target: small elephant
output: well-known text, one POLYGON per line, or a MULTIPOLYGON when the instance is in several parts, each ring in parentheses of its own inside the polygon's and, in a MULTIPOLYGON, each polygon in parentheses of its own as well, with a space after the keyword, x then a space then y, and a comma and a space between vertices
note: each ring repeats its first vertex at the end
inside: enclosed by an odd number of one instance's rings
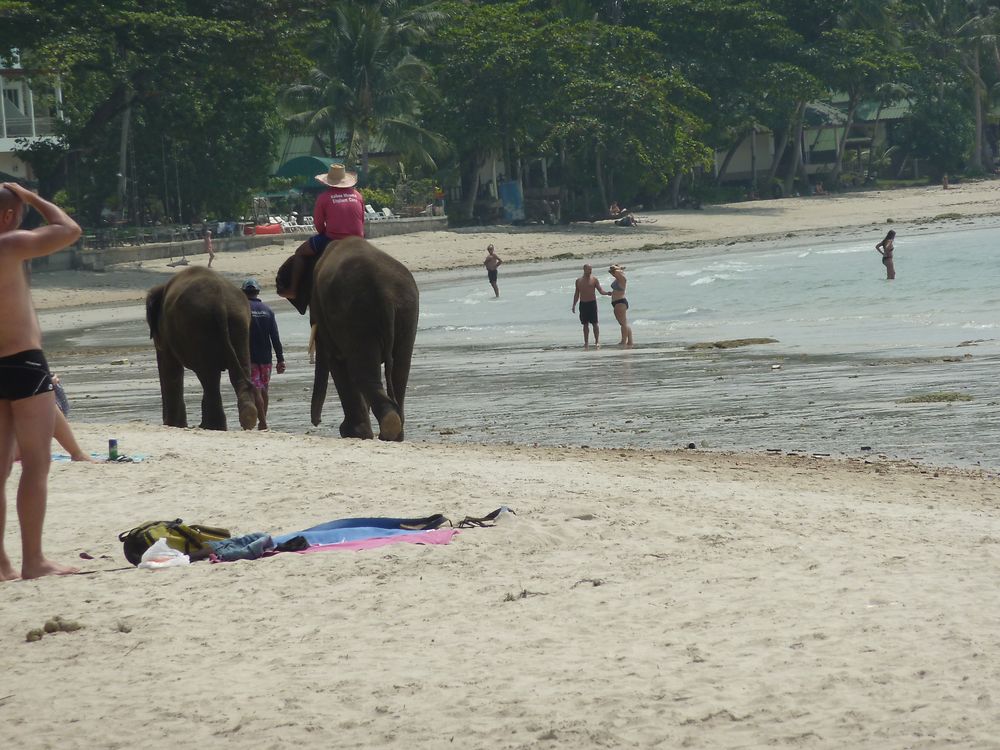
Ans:
POLYGON ((184 367, 195 372, 203 388, 201 429, 226 430, 227 426, 220 389, 221 372, 227 370, 237 398, 240 423, 244 430, 253 429, 257 421, 253 386, 250 379, 249 344, 250 310, 246 296, 216 272, 200 267, 190 267, 178 273, 165 284, 152 288, 146 296, 146 317, 156 350, 162 401, 163 425, 187 428, 186 412, 183 394, 184 367))
MULTIPOLYGON (((404 402, 419 314, 419 293, 413 276, 403 264, 360 237, 347 237, 330 246, 318 259, 304 258, 306 266, 294 299, 289 300, 302 315, 309 309, 311 321, 316 325, 316 359, 311 411, 312 425, 320 424, 329 379, 332 375, 345 415, 340 427, 340 436, 373 439, 369 410, 375 415, 379 425, 379 438, 388 441, 403 441, 404 402), (384 364, 385 386, 381 379, 384 364)), ((276 280, 279 294, 285 293, 290 284, 293 259, 289 258, 279 269, 276 280)))

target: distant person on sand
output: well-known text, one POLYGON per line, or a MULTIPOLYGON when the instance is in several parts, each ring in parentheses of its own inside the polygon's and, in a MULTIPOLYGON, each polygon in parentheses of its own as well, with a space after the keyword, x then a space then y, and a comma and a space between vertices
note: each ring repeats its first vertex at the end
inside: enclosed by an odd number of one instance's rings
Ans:
POLYGON ((314 224, 317 234, 297 249, 294 255, 289 288, 281 295, 290 300, 295 299, 306 262, 306 258, 320 255, 330 243, 351 236, 364 237, 364 220, 365 212, 363 196, 354 188, 358 179, 356 173, 348 172, 342 164, 332 164, 326 174, 316 175, 315 179, 328 187, 318 197, 314 206, 314 224))
POLYGON ((208 267, 211 268, 215 255, 213 247, 212 236, 211 230, 206 230, 204 237, 204 247, 205 253, 209 255, 208 267))
POLYGON ((580 322, 583 326, 584 348, 589 348, 589 328, 593 326, 595 347, 599 348, 599 330, 596 292, 609 297, 611 293, 604 290, 597 279, 592 273, 592 266, 586 263, 583 267, 583 275, 575 281, 575 292, 571 311, 575 313, 578 301, 580 306, 579 315, 580 322))
POLYGON ((3 183, 0 187, 0 319, 3 323, 0 327, 0 581, 18 578, 4 547, 4 533, 6 517, 6 481, 11 472, 15 440, 21 448, 22 466, 17 495, 17 509, 21 532, 22 554, 20 577, 26 578, 77 573, 78 569, 53 562, 43 555, 42 536, 47 500, 47 480, 57 411, 49 369, 41 348, 41 331, 32 304, 30 291, 24 267, 24 261, 53 254, 75 242, 81 235, 80 226, 58 207, 14 183, 3 183), (24 204, 35 207, 47 224, 28 231, 18 229, 24 214, 24 204))
POLYGON ((499 298, 499 292, 497 283, 498 271, 498 267, 503 261, 495 253, 495 249, 493 244, 489 244, 487 250, 487 255, 483 265, 486 267, 489 282, 495 293, 495 297, 499 298))
POLYGON ((621 209, 614 223, 618 226, 635 227, 638 223, 638 222, 634 215, 627 209, 621 209))
POLYGON ((882 255, 882 261, 885 266, 887 274, 887 280, 894 280, 895 274, 893 259, 895 231, 890 229, 884 239, 875 246, 876 251, 882 255))
POLYGON ((633 343, 632 329, 628 323, 627 312, 629 305, 626 295, 627 279, 624 273, 624 267, 613 263, 608 270, 614 278, 611 284, 612 309, 621 328, 621 340, 619 344, 625 348, 633 348, 633 343))
POLYGON ((272 344, 277 361, 276 369, 278 374, 283 374, 286 368, 275 316, 271 308, 259 299, 260 284, 253 278, 243 281, 242 288, 249 301, 251 314, 250 335, 251 380, 255 388, 255 401, 258 414, 258 430, 268 430, 266 418, 269 402, 268 392, 272 366, 272 344))

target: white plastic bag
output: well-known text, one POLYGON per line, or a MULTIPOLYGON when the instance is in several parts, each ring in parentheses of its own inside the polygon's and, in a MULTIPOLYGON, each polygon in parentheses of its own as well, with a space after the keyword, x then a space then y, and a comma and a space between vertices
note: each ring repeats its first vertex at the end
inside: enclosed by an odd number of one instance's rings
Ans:
POLYGON ((191 564, 189 556, 169 546, 165 538, 160 538, 143 553, 141 560, 137 567, 147 569, 157 569, 187 565, 191 564))

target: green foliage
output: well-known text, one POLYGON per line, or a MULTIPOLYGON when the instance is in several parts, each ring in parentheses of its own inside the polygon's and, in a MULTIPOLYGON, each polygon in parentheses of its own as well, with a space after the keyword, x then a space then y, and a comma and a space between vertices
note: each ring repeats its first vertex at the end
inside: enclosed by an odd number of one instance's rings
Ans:
POLYGON ((435 182, 430 179, 412 179, 400 181, 395 190, 395 208, 402 210, 409 206, 426 206, 433 201, 435 182))
MULTIPOLYGON (((911 120, 899 130, 898 154, 881 146, 859 165, 882 173, 904 153, 932 165, 935 174, 985 167, 975 139, 989 133, 984 116, 1000 92, 1000 66, 996 65, 1000 18, 995 2, 924 0, 636 0, 627 3, 598 0, 439 0, 336 0, 312 5, 293 0, 176 0, 139 4, 127 0, 0 0, 0 56, 16 45, 37 86, 37 108, 56 108, 44 85, 58 76, 64 91, 58 143, 26 146, 20 152, 37 173, 43 193, 59 195, 90 221, 118 201, 122 126, 128 121, 125 210, 130 219, 223 216, 243 213, 249 191, 267 186, 281 128, 313 133, 360 172, 375 205, 424 205, 432 199, 433 179, 461 182, 467 198, 449 211, 472 219, 480 170, 499 157, 507 179, 521 179, 527 190, 542 187, 542 159, 548 185, 561 187, 565 216, 602 213, 609 196, 628 203, 665 203, 677 183, 705 202, 726 197, 710 185, 711 152, 740 143, 753 128, 772 130, 776 145, 793 141, 804 102, 846 93, 848 115, 864 100, 915 102, 911 120)), ((793 175, 762 174, 789 184, 793 175)))
POLYGON ((21 50, 24 67, 58 74, 64 91, 64 117, 59 132, 68 148, 55 162, 35 152, 26 155, 38 173, 44 194, 64 188, 92 223, 117 192, 121 135, 126 116, 130 126, 126 166, 127 210, 141 221, 156 207, 186 221, 206 213, 235 215, 251 187, 263 184, 270 169, 279 123, 275 113, 274 84, 295 71, 300 60, 295 28, 283 12, 293 4, 278 0, 249 0, 240 4, 224 0, 172 0, 149 9, 124 0, 38 1, 5 9, 4 31, 11 31, 21 50))
POLYGON ((932 177, 939 180, 942 174, 960 172, 965 164, 973 143, 973 119, 953 98, 934 98, 918 101, 899 133, 900 144, 906 153, 927 163, 932 177))
POLYGON ((411 46, 422 41, 440 17, 422 4, 395 0, 368 0, 364 2, 344 1, 332 3, 317 27, 309 50, 314 64, 305 77, 286 89, 284 101, 290 125, 297 130, 325 137, 331 156, 335 155, 343 137, 346 162, 352 165, 360 161, 360 184, 367 184, 369 153, 375 148, 401 153, 413 161, 431 166, 446 149, 444 140, 419 121, 421 101, 434 99, 430 68, 412 52, 411 46))
POLYGON ((386 207, 392 208, 395 204, 395 200, 392 191, 386 190, 371 187, 364 187, 361 190, 365 202, 371 204, 374 208, 379 209, 386 207))

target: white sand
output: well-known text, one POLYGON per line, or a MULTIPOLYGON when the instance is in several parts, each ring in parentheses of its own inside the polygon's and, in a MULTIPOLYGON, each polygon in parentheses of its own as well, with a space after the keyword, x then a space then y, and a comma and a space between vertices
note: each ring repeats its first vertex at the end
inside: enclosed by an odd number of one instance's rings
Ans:
POLYGON ((136 465, 54 465, 46 549, 65 562, 85 550, 98 559, 81 564, 94 575, 3 584, 0 711, 7 748, 170 746, 164 733, 182 725, 186 743, 288 747, 522 748, 735 747, 909 748, 996 747, 999 599, 995 594, 1000 531, 997 480, 902 466, 769 457, 403 444, 396 445, 277 434, 203 432, 137 425, 82 426, 83 444, 96 448, 110 434, 153 459, 136 465), (125 570, 116 533, 147 519, 175 516, 237 530, 290 531, 332 518, 365 515, 485 514, 504 503, 518 510, 513 524, 463 531, 450 546, 396 546, 159 571, 125 570), (56 614, 80 622, 84 629, 25 643, 25 633, 56 614))
MULTIPOLYGON (((0 584, 0 748, 163 748, 207 742, 220 747, 526 748, 737 747, 883 748, 996 747, 1000 672, 996 575, 1000 552, 1000 494, 995 477, 894 464, 727 455, 361 442, 274 433, 210 433, 133 424, 77 426, 83 447, 97 451, 111 436, 151 459, 135 465, 52 465, 46 551, 60 562, 78 562, 93 575, 0 584), (295 530, 333 518, 366 515, 482 515, 504 503, 520 514, 511 525, 462 532, 450 546, 397 545, 363 552, 336 552, 152 572, 126 569, 116 534, 148 519, 174 517, 227 526, 235 532, 295 530), (80 622, 84 628, 27 643, 24 634, 56 614, 80 622)), ((417 268, 475 265, 489 240, 511 261, 649 241, 701 242, 876 224, 919 220, 947 212, 992 214, 1000 182, 959 187, 741 204, 701 212, 671 213, 628 236, 622 228, 438 233, 386 239, 379 243, 417 268)), ((100 274, 38 274, 39 299, 47 308, 139 298, 163 267, 100 274)), ((288 249, 219 255, 220 271, 269 279, 288 249)), ((5 542, 16 563, 20 557, 16 518, 10 517, 5 542)))

